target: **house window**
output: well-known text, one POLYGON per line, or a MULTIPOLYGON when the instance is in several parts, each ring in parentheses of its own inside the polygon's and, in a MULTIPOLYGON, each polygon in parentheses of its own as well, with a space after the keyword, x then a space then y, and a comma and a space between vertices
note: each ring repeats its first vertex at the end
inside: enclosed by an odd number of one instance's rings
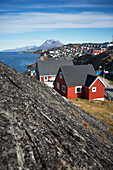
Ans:
POLYGON ((57 82, 57 89, 59 89, 59 82, 57 82))
POLYGON ((92 87, 92 92, 96 92, 96 87, 92 87))
POLYGON ((59 72, 59 78, 62 79, 62 72, 59 72))
POLYGON ((44 79, 44 81, 48 81, 48 77, 45 76, 44 79))
POLYGON ((82 86, 76 86, 75 89, 75 93, 82 93, 82 86))
POLYGON ((62 90, 65 94, 65 87, 66 86, 62 85, 62 90))

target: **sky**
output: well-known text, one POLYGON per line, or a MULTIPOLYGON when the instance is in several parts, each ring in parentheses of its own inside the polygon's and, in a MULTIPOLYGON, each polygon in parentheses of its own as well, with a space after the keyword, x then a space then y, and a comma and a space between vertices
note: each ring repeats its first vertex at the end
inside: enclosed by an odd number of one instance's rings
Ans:
POLYGON ((95 42, 99 43, 110 42, 112 41, 113 29, 113 0, 55 0, 0 0, 0 51, 7 49, 13 49, 18 47, 22 47, 31 45, 35 45, 39 46, 47 40, 50 39, 58 40, 64 44, 72 43, 95 42))

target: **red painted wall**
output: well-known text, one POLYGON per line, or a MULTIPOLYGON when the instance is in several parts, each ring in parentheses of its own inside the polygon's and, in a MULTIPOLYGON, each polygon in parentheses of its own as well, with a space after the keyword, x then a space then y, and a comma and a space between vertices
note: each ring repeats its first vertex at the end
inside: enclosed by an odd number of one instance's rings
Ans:
POLYGON ((83 98, 89 99, 89 91, 88 87, 85 87, 84 85, 83 90, 83 98))
POLYGON ((97 81, 93 84, 89 90, 89 100, 92 99, 104 98, 105 88, 105 87, 98 78, 97 81), (96 92, 92 92, 92 88, 95 87, 96 87, 96 92))
MULTIPOLYGON (((44 77, 41 77, 41 81, 43 82, 47 82, 51 77, 52 79, 52 76, 48 76, 48 77, 47 81, 44 81, 44 77)), ((47 76, 46 75, 46 77, 47 77, 47 76)))
POLYGON ((54 88, 57 92, 63 96, 67 97, 67 87, 63 76, 62 74, 62 79, 59 78, 59 72, 61 72, 61 69, 59 69, 59 70, 54 83, 54 88), (65 93, 62 91, 62 85, 64 85, 66 90, 65 93), (59 89, 57 89, 57 82, 59 82, 59 89))
POLYGON ((48 76, 48 80, 52 78, 52 76, 48 76))
POLYGON ((41 82, 44 82, 44 77, 41 77, 41 82))
POLYGON ((82 93, 75 93, 75 87, 68 87, 67 90, 67 98, 69 99, 74 98, 78 98, 78 97, 82 98, 83 96, 83 86, 82 89, 82 93))

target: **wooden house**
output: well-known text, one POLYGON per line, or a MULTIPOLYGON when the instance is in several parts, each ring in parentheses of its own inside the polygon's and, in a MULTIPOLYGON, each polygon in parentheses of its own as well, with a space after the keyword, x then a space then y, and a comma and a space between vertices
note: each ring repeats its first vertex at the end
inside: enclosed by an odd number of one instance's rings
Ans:
POLYGON ((40 80, 40 81, 45 83, 51 87, 53 87, 53 83, 56 77, 58 71, 61 66, 65 66, 74 65, 72 60, 70 59, 56 59, 40 60, 38 59, 36 63, 36 71, 37 79, 40 80))
POLYGON ((82 98, 93 99, 104 100, 105 85, 104 84, 100 79, 101 78, 97 77, 94 69, 92 65, 77 65, 73 66, 61 66, 61 67, 58 72, 58 73, 54 82, 54 89, 62 95, 69 99, 74 98, 78 98, 78 97, 82 98))

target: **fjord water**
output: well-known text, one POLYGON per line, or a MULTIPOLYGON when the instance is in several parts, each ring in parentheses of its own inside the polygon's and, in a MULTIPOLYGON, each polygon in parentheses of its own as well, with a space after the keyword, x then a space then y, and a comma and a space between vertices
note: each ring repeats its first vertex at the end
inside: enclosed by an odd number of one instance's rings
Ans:
POLYGON ((11 52, 0 52, 0 61, 5 64, 6 64, 11 67, 22 73, 25 73, 23 72, 27 71, 27 65, 34 63, 35 63, 37 58, 39 58, 40 55, 33 54, 29 53, 23 54, 25 53, 11 52))

